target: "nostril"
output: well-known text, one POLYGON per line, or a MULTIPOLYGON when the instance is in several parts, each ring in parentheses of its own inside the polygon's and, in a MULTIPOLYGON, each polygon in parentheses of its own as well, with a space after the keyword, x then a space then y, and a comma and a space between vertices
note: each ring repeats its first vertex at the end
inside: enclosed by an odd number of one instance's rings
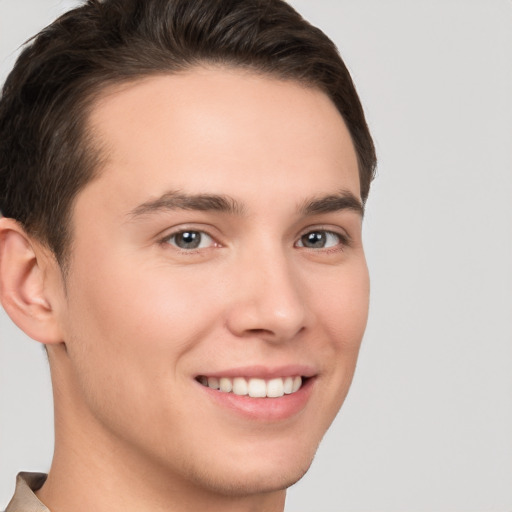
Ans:
POLYGON ((255 335, 271 335, 273 334, 272 331, 265 329, 249 329, 245 332, 255 335))

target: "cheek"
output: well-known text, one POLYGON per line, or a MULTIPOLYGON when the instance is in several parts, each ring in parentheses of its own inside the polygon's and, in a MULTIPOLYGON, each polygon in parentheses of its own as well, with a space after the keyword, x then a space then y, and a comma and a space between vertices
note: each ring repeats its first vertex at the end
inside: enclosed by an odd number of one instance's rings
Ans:
POLYGON ((318 343, 315 351, 325 363, 323 375, 325 384, 330 390, 324 394, 330 399, 318 404, 322 408, 318 412, 318 417, 327 417, 327 426, 337 413, 348 392, 354 373, 361 343, 367 323, 369 302, 369 278, 365 260, 361 259, 337 273, 323 283, 322 293, 317 293, 317 320, 319 328, 323 334, 320 338, 324 341, 318 343))
POLYGON ((96 421, 131 436, 128 425, 137 424, 141 415, 152 418, 152 434, 155 438, 168 430, 169 425, 175 425, 176 412, 182 409, 181 395, 176 389, 182 390, 184 381, 190 377, 190 355, 205 337, 219 316, 213 306, 219 303, 214 296, 215 290, 209 290, 199 274, 196 280, 189 279, 186 272, 169 273, 168 269, 150 269, 127 263, 115 266, 105 262, 96 266, 86 277, 77 270, 75 280, 70 283, 68 328, 69 332, 68 354, 72 370, 74 391, 96 421), (204 293, 198 293, 200 282, 204 293))
MULTIPOLYGON (((70 307, 68 323, 70 336, 80 353, 75 357, 89 367, 82 370, 95 374, 95 380, 101 373, 107 379, 123 386, 132 386, 141 389, 147 386, 149 381, 152 386, 164 379, 174 378, 185 354, 192 349, 208 331, 217 317, 215 306, 219 301, 215 299, 215 290, 208 290, 208 281, 200 279, 200 274, 191 280, 186 272, 171 272, 164 268, 146 268, 128 263, 113 265, 106 262, 100 264, 84 278, 79 269, 75 272, 77 279, 70 283, 70 307), (129 374, 129 383, 125 377, 129 374)), ((71 356, 75 347, 71 346, 70 350, 71 356)))
POLYGON ((365 261, 361 259, 348 267, 338 274, 325 282, 321 293, 318 298, 320 304, 317 308, 320 323, 328 329, 331 341, 336 350, 345 352, 358 351, 367 323, 369 304, 369 276, 365 261))

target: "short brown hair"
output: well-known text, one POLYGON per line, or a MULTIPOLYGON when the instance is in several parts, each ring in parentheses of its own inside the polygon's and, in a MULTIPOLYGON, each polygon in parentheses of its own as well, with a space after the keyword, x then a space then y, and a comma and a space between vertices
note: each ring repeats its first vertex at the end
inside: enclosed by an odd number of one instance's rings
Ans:
POLYGON ((307 22, 283 0, 89 0, 81 6, 65 14, 31 40, 18 59, 4 86, 0 100, 0 210, 4 216, 16 219, 30 233, 48 246, 61 264, 65 263, 71 237, 69 225, 72 203, 77 193, 94 177, 98 167, 99 150, 87 132, 87 116, 95 97, 108 85, 135 80, 149 75, 178 72, 202 64, 216 64, 246 68, 278 78, 294 80, 319 89, 329 96, 343 117, 351 135, 358 159, 362 200, 366 200, 375 171, 376 159, 374 147, 359 99, 348 71, 331 40, 320 30, 307 22))

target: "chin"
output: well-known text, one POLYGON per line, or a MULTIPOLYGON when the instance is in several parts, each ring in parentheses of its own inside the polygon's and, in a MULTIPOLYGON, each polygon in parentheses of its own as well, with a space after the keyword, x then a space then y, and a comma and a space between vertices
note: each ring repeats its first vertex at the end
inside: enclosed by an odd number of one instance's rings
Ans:
POLYGON ((233 497, 239 497, 277 492, 285 490, 300 480, 311 466, 316 449, 310 446, 305 450, 299 447, 293 452, 285 454, 268 453, 265 457, 265 452, 261 452, 256 456, 247 455, 239 458, 235 461, 228 458, 222 463, 208 464, 193 468, 189 468, 188 479, 198 487, 217 494, 233 497))
POLYGON ((295 484, 303 477, 308 470, 312 461, 309 462, 303 466, 294 468, 286 468, 285 472, 282 468, 275 468, 271 471, 245 472, 237 473, 236 476, 225 474, 222 475, 204 474, 200 476, 196 474, 196 483, 212 492, 222 495, 232 497, 241 497, 262 494, 266 494, 283 491, 295 484))

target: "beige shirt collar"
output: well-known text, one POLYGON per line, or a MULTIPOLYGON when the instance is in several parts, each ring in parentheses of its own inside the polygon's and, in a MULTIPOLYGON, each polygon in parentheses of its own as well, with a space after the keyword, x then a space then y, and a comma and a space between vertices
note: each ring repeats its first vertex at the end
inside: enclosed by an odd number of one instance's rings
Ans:
POLYGON ((17 477, 15 494, 4 512, 50 512, 48 508, 36 497, 35 492, 42 487, 48 475, 41 473, 36 473, 20 472, 17 477))

